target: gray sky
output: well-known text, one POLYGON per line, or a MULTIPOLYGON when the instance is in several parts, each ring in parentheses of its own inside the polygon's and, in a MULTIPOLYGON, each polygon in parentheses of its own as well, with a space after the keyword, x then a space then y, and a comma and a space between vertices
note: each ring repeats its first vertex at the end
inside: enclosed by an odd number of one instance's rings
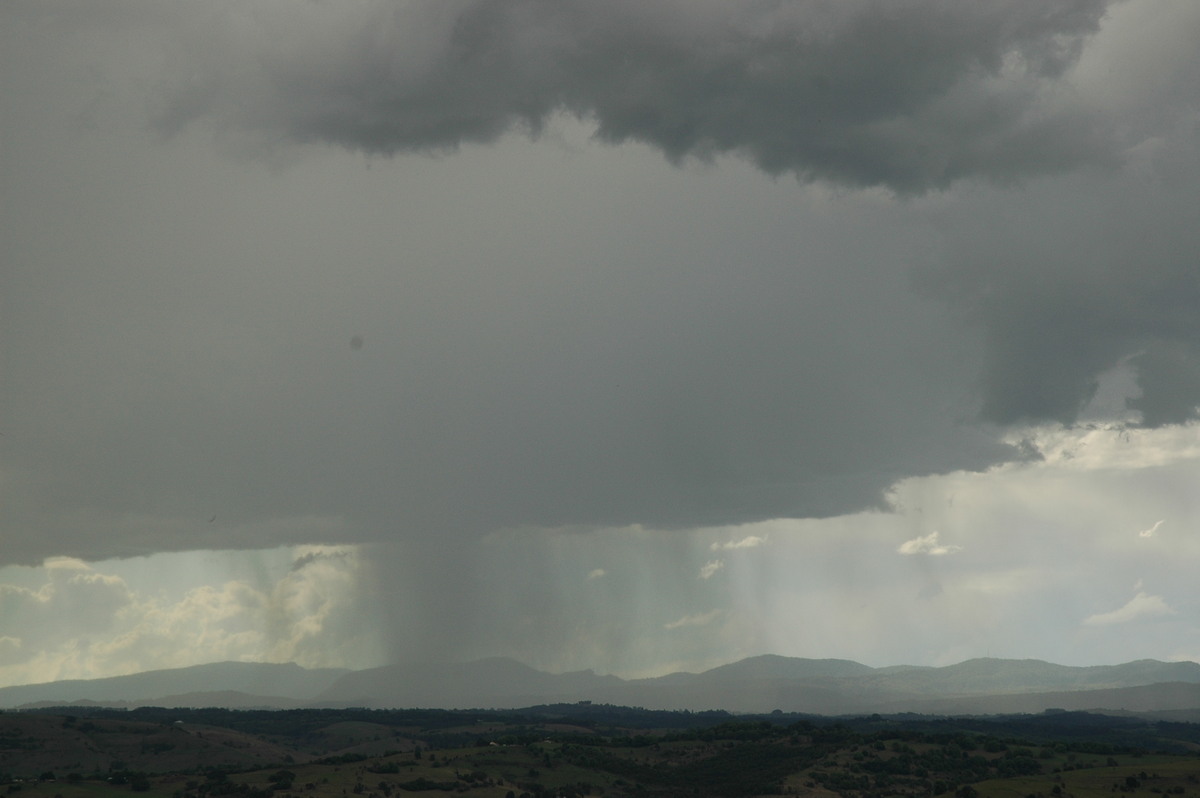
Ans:
POLYGON ((852 657, 871 664, 946 662, 984 654, 1095 662, 1200 656, 1193 592, 1178 571, 1195 553, 1196 406, 1200 403, 1200 180, 1197 145, 1200 8, 1189 2, 707 2, 129 3, 9 2, 0 16, 0 683, 95 675, 232 657, 360 667, 398 658, 514 655, 540 667, 634 673, 701 667, 756 653, 852 657))

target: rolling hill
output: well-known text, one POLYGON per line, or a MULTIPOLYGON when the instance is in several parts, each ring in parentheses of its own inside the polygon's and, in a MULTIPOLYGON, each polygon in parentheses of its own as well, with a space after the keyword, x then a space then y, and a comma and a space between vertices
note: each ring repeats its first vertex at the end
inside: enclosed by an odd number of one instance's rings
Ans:
POLYGON ((552 675, 507 658, 493 658, 464 663, 404 663, 357 671, 305 669, 293 664, 223 663, 148 672, 107 679, 68 681, 0 688, 0 707, 81 704, 119 706, 219 706, 249 708, 340 707, 513 708, 540 704, 584 701, 659 709, 699 711, 717 709, 749 713, 780 711, 830 715, 871 713, 988 714, 1043 711, 1048 708, 1144 712, 1200 710, 1200 663, 1142 660, 1109 666, 1071 667, 1035 660, 975 659, 944 667, 896 666, 877 669, 849 660, 793 658, 765 654, 698 673, 675 673, 655 678, 627 680, 586 670, 552 675))

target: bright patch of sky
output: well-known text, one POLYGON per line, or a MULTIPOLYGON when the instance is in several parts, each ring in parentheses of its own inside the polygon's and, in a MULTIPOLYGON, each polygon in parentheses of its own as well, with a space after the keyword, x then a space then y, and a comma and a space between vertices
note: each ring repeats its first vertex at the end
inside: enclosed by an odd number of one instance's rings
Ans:
POLYGON ((0 683, 13 684, 120 675, 148 669, 178 667, 217 661, 296 662, 306 667, 360 667, 377 662, 382 655, 370 617, 361 605, 362 574, 355 547, 300 546, 274 550, 175 553, 89 563, 71 558, 51 558, 39 567, 11 566, 0 569, 0 604, 6 628, 0 648, 0 683))

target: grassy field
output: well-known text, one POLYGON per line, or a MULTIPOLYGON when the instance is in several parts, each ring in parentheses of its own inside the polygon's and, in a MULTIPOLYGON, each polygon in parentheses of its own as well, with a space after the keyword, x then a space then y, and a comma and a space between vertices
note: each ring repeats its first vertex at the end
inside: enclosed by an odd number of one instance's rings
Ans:
MULTIPOLYGON (((135 791, 129 782, 116 784, 101 780, 19 781, 2 788, 16 798, 105 798, 135 795, 159 798, 229 794, 283 798, 386 798, 418 792, 465 792, 477 798, 502 798, 512 795, 713 795, 752 794, 718 787, 685 789, 652 776, 665 768, 681 770, 724 753, 737 755, 739 748, 692 741, 668 743, 657 748, 621 749, 610 753, 627 763, 631 772, 615 774, 609 767, 581 764, 568 748, 553 742, 530 745, 473 747, 423 753, 419 759, 411 752, 347 763, 311 763, 229 773, 217 780, 206 774, 150 774, 143 789, 135 791), (640 767, 648 777, 639 780, 636 773, 640 767)), ((1190 756, 1145 755, 1140 757, 1122 756, 1077 762, 1049 761, 1044 774, 978 781, 940 794, 986 798, 1200 798, 1200 759, 1190 756)), ((780 778, 774 792, 815 798, 922 795, 935 796, 932 779, 920 779, 888 790, 869 778, 864 789, 835 789, 818 782, 815 774, 853 774, 854 752, 847 749, 780 778)), ((734 755, 726 764, 738 762, 734 755)))
POLYGON ((1047 775, 983 781, 973 785, 981 798, 1097 798, 1200 798, 1200 759, 1189 757, 1146 756, 1141 757, 1119 756, 1111 758, 1119 764, 1110 766, 1088 761, 1095 766, 1052 772, 1047 775))
POLYGON ((711 726, 658 729, 603 727, 558 717, 535 724, 529 718, 426 716, 422 727, 403 715, 350 711, 332 715, 257 716, 252 714, 204 715, 209 721, 224 717, 231 727, 174 720, 147 721, 134 716, 77 718, 38 714, 0 714, 0 788, 13 798, 96 798, 145 795, 154 798, 396 798, 414 793, 463 792, 479 798, 548 798, 552 796, 722 796, 791 795, 820 798, 1200 798, 1200 756, 1189 750, 1200 731, 1186 726, 1116 729, 1125 738, 1156 742, 1171 753, 1094 741, 1107 721, 1088 731, 1093 740, 1025 740, 958 729, 942 720, 890 729, 884 720, 862 719, 856 728, 830 723, 727 720, 711 726))

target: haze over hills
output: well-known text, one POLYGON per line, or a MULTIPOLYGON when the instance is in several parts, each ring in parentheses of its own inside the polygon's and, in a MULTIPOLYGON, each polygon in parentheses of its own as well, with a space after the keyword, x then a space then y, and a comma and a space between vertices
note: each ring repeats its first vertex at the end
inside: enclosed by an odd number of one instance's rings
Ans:
MULTIPOLYGON (((85 680, 68 680, 0 688, 0 707, 13 707, 35 703, 67 703, 80 702, 116 705, 147 703, 152 699, 157 703, 169 697, 187 698, 184 694, 215 694, 200 704, 182 703, 178 705, 232 705, 215 701, 216 694, 228 692, 257 697, 276 697, 277 702, 303 703, 350 672, 346 669, 307 669, 293 663, 219 662, 172 669, 155 670, 122 676, 85 680)), ((256 705, 277 705, 272 701, 257 701, 256 705)))
POLYGON ((1148 712, 1200 709, 1200 663, 1142 660, 1111 666, 1071 667, 1035 660, 976 659, 945 667, 905 666, 874 668, 850 660, 820 660, 764 655, 721 666, 701 673, 675 673, 660 677, 630 680, 583 671, 551 675, 511 659, 495 658, 463 663, 397 664, 357 671, 331 669, 307 670, 294 664, 218 663, 104 679, 67 681, 0 688, 0 707, 79 703, 117 706, 338 707, 516 708, 541 704, 586 701, 659 709, 723 709, 735 712, 798 712, 836 714, 916 712, 934 714, 1037 712, 1050 708, 1148 712))

